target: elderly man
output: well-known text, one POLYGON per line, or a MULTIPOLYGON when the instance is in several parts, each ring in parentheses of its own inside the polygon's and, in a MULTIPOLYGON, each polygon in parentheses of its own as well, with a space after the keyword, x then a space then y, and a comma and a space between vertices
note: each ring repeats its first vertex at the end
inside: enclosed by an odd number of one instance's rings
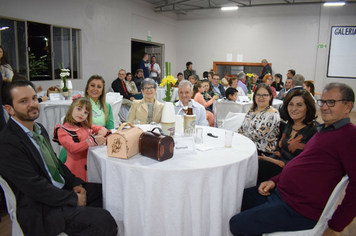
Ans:
POLYGON ((261 73, 258 79, 257 83, 262 83, 263 81, 264 76, 267 74, 272 74, 272 70, 270 65, 269 65, 267 60, 265 59, 264 58, 261 62, 262 66, 263 64, 263 70, 262 68, 261 73))
POLYGON ((182 80, 179 84, 178 91, 179 101, 175 102, 174 106, 176 115, 178 115, 185 116, 183 115, 187 113, 188 106, 190 101, 192 104, 193 114, 196 115, 196 125, 208 126, 209 124, 206 118, 206 112, 204 107, 200 104, 196 102, 191 98, 193 93, 192 92, 192 85, 189 81, 185 80, 182 80))
POLYGON ((125 106, 131 107, 132 105, 132 101, 135 100, 132 94, 129 93, 127 89, 126 85, 124 81, 126 75, 126 71, 122 69, 121 69, 118 74, 118 78, 112 82, 111 87, 114 92, 118 92, 119 94, 123 96, 123 100, 122 105, 127 105, 125 106))
POLYGON ((246 74, 242 71, 238 73, 237 74, 238 82, 238 86, 241 87, 245 95, 247 95, 248 91, 247 87, 245 83, 246 83, 246 74))
POLYGON ((344 175, 349 175, 349 181, 343 201, 334 212, 332 217, 328 222, 328 227, 322 236, 340 235, 340 232, 356 217, 356 167, 356 158, 353 150, 356 137, 356 126, 350 123, 349 115, 354 105, 355 97, 354 91, 348 85, 341 83, 330 83, 324 88, 322 96, 318 103, 324 123, 318 127, 318 131, 306 145, 303 152, 288 163, 280 174, 257 186, 245 190, 242 205, 242 212, 234 216, 230 221, 230 229, 233 235, 260 235, 280 231, 296 231, 314 228, 333 190, 344 175))
POLYGON ((87 183, 73 175, 69 169, 56 157, 50 143, 47 131, 41 124, 35 122, 39 115, 39 105, 33 84, 28 81, 16 81, 8 84, 4 89, 2 96, 4 107, 11 117, 0 134, 0 174, 9 184, 16 197, 17 207, 17 219, 25 235, 57 235, 64 231, 69 235, 100 235, 104 236, 108 235, 117 236, 117 226, 114 219, 107 210, 102 209, 102 184, 87 183))
POLYGON ((221 99, 225 97, 225 89, 223 85, 219 83, 220 79, 220 76, 218 74, 214 74, 213 77, 213 79, 211 83, 212 89, 209 94, 212 98, 214 95, 214 94, 218 94, 219 95, 219 99, 221 99))
POLYGON ((292 78, 288 78, 288 76, 285 82, 284 88, 280 90, 277 96, 276 95, 276 99, 283 100, 284 100, 285 97, 291 88, 293 84, 292 78))

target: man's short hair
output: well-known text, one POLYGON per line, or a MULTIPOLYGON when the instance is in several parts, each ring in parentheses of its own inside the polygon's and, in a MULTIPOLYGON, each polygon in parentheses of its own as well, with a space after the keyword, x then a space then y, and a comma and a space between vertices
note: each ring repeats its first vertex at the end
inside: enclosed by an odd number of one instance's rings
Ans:
POLYGON ((234 94, 238 92, 238 90, 234 88, 230 87, 226 89, 225 93, 225 97, 228 99, 229 99, 229 95, 233 96, 234 94))
POLYGON ((269 62, 265 59, 264 59, 260 62, 263 63, 267 63, 269 62))
POLYGON ((188 87, 192 88, 192 86, 193 86, 191 82, 187 80, 182 80, 179 84, 178 89, 182 87, 190 86, 188 87))
POLYGON ((118 73, 120 73, 120 71, 124 71, 126 75, 126 71, 124 69, 120 69, 118 73))
POLYGON ((292 81, 293 79, 293 85, 296 86, 303 86, 303 84, 305 80, 304 76, 300 74, 296 74, 295 76, 294 74, 292 81))
POLYGON ((177 77, 180 75, 184 76, 183 75, 182 71, 181 73, 180 71, 177 75, 177 77))
POLYGON ((148 53, 144 53, 142 57, 143 58, 147 55, 148 57, 148 53))
POLYGON ((220 75, 215 73, 213 76, 214 78, 214 76, 218 76, 220 79, 220 75))
MULTIPOLYGON (((338 88, 340 92, 341 96, 341 99, 346 101, 350 101, 354 103, 355 101, 355 94, 352 88, 348 85, 344 83, 340 83, 334 82, 336 83, 330 83, 325 86, 323 90, 323 93, 331 90, 335 88, 338 88)), ((350 113, 352 109, 353 108, 351 108, 350 113)))
POLYGON ((288 72, 290 72, 294 77, 296 73, 296 71, 294 69, 289 69, 288 72))
POLYGON ((2 92, 2 101, 3 105, 9 105, 13 106, 13 98, 11 92, 14 88, 19 87, 24 87, 31 86, 34 90, 35 92, 35 87, 32 82, 31 82, 27 80, 19 80, 7 84, 4 88, 2 92))
POLYGON ((246 74, 242 71, 241 70, 238 74, 237 72, 236 78, 237 76, 238 80, 240 80, 244 78, 245 78, 246 74))
POLYGON ((141 72, 143 73, 143 69, 137 69, 136 73, 137 75, 140 71, 141 72))
POLYGON ((186 67, 188 67, 192 64, 194 64, 190 61, 189 60, 186 64, 186 67))

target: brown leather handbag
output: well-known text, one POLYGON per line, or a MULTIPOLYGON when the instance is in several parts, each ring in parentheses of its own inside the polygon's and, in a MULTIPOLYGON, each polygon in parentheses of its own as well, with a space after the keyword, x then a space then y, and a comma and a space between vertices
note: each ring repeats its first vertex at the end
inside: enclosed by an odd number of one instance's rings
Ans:
POLYGON ((168 159, 172 158, 174 149, 174 140, 172 137, 164 135, 161 129, 157 127, 150 131, 144 132, 141 134, 139 144, 139 148, 141 155, 146 156, 159 161, 164 161, 168 159), (159 133, 154 132, 155 129, 158 129, 159 133))
POLYGON ((142 129, 138 127, 134 127, 131 123, 127 122, 129 123, 123 123, 118 129, 115 133, 110 134, 107 138, 107 148, 108 156, 113 157, 121 158, 123 159, 127 159, 139 153, 139 142, 140 136, 143 132, 143 130, 142 129), (127 124, 131 127, 127 129, 122 130, 126 125, 127 124))

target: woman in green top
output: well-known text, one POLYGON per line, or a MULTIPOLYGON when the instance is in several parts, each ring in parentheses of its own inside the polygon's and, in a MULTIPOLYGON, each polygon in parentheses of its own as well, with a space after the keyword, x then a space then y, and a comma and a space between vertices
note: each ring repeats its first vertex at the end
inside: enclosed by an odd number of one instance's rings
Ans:
POLYGON ((91 100, 92 106, 92 113, 93 115, 92 120, 93 124, 102 126, 109 130, 114 128, 113 113, 110 104, 106 103, 105 80, 99 75, 95 74, 90 77, 86 85, 85 90, 85 97, 91 100))

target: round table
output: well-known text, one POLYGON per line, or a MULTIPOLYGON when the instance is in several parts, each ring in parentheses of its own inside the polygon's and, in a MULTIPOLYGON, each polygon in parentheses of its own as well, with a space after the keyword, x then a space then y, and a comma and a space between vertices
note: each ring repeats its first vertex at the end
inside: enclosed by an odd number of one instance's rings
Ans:
POLYGON ((107 156, 107 146, 90 147, 88 153, 88 178, 90 182, 99 182, 103 184, 104 208, 109 210, 119 225, 120 235, 133 236, 159 236, 163 235, 178 236, 194 236, 199 235, 210 236, 225 236, 230 235, 228 222, 231 217, 239 212, 244 188, 256 185, 258 162, 256 148, 253 142, 240 134, 234 133, 232 148, 224 147, 225 137, 225 130, 209 127, 203 127, 203 135, 205 151, 197 150, 187 154, 175 154, 171 159, 161 162, 137 154, 129 159, 119 159, 107 156), (207 132, 218 136, 218 138, 208 137, 207 132))

